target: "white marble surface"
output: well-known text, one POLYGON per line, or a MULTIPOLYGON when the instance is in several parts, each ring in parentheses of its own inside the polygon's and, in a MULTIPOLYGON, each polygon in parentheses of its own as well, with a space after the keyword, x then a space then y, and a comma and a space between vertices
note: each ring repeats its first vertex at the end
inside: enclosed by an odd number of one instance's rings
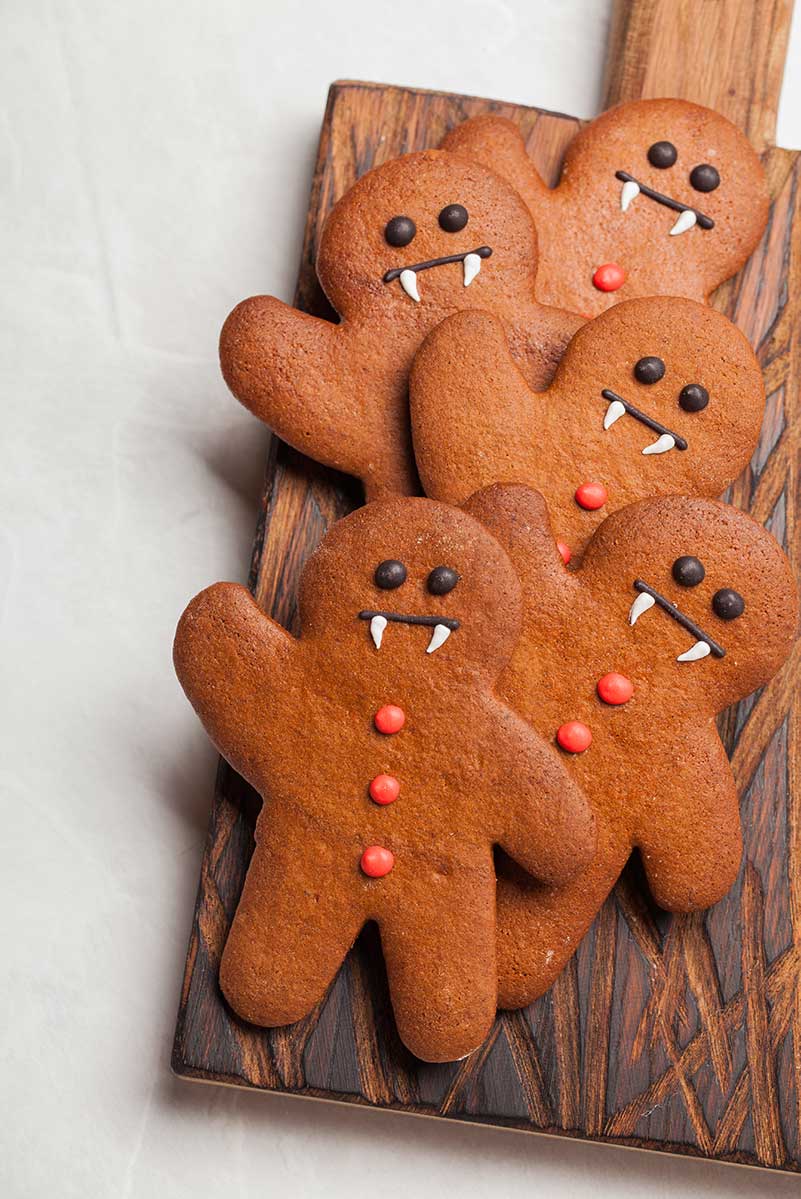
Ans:
MULTIPOLYGON (((291 295, 317 131, 329 80, 351 76, 493 95, 590 116, 596 110, 608 15, 606 0, 465 0, 459 7, 422 0, 365 0, 340 6, 328 0, 194 0, 4 0, 0 44, 0 219, 3 406, 0 583, 3 640, 2 737, 2 1119, 0 1123, 0 1194, 6 1197, 343 1196, 494 1196, 785 1195, 796 1183, 697 1163, 190 1085, 169 1076, 169 1050, 210 797, 214 758, 170 671, 170 642, 176 619, 189 596, 213 579, 245 577, 266 443, 264 430, 226 395, 214 361, 218 326, 234 301, 256 290, 291 295)), ((798 52, 779 127, 784 144, 801 144, 798 52)))

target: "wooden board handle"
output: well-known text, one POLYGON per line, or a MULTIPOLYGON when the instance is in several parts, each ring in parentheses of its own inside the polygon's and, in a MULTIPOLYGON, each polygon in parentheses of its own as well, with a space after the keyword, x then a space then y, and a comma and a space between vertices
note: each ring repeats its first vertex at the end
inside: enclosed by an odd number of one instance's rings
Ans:
POLYGON ((675 97, 698 102, 720 111, 747 132, 759 152, 774 142, 778 106, 792 14, 792 0, 614 0, 603 108, 624 101, 642 98, 675 97))

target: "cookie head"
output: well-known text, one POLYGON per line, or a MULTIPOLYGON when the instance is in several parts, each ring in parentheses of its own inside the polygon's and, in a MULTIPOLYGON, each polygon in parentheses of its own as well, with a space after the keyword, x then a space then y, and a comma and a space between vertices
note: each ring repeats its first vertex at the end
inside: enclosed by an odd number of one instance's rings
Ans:
POLYGON ((337 524, 304 569, 300 592, 302 636, 321 645, 324 653, 343 654, 352 670, 377 669, 388 677, 395 673, 433 678, 432 671, 457 668, 494 678, 507 660, 520 633, 522 604, 520 584, 509 557, 490 533, 467 513, 433 501, 415 498, 380 501, 360 509, 337 524))
POLYGON ((671 497, 635 503, 607 519, 590 542, 583 568, 593 587, 601 587, 622 639, 627 638, 660 687, 680 687, 690 679, 710 696, 715 710, 757 688, 774 674, 790 650, 797 619, 797 591, 788 561, 774 538, 744 513, 716 501, 671 497))
POLYGON ((757 442, 764 405, 764 386, 758 363, 745 337, 718 311, 690 300, 657 297, 624 301, 587 324, 574 336, 559 371, 560 407, 570 444, 577 452, 584 443, 601 478, 624 480, 632 497, 673 490, 717 496, 744 468, 757 442))
POLYGON ((393 320, 435 306, 446 311, 468 306, 492 306, 511 290, 529 296, 533 293, 536 263, 536 236, 526 206, 508 183, 476 163, 441 151, 429 151, 396 158, 369 172, 349 190, 332 211, 323 230, 317 267, 323 287, 336 309, 345 316, 375 308, 393 320))
POLYGON ((757 244, 767 217, 768 199, 764 172, 758 156, 743 132, 715 111, 684 101, 664 99, 637 101, 616 106, 588 125, 572 144, 566 157, 563 179, 586 188, 598 205, 595 216, 605 209, 623 215, 625 232, 647 244, 649 239, 674 255, 679 253, 689 269, 714 282, 733 272, 757 244))

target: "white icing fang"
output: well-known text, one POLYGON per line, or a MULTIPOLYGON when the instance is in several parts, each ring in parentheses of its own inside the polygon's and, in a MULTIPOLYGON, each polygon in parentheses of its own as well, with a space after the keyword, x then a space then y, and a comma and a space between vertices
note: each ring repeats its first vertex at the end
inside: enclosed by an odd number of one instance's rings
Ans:
POLYGON ((699 640, 688 650, 676 658, 677 662, 690 662, 700 660, 709 655, 711 651, 709 644, 707 642, 699 640))
POLYGON ((654 606, 655 602, 654 598, 646 592, 641 592, 634 601, 629 612, 629 622, 633 627, 642 614, 654 606))
POLYGON ((402 271, 399 280, 403 289, 412 300, 418 303, 420 302, 420 297, 418 289, 416 272, 407 269, 402 271))
POLYGON ((474 279, 479 274, 481 267, 481 260, 478 254, 472 253, 468 253, 465 257, 463 262, 464 270, 464 286, 468 287, 474 279))
POLYGON ((644 455, 661 454, 675 448, 676 442, 672 435, 666 433, 659 436, 657 440, 644 448, 641 453, 644 455))
POLYGON ((388 623, 386 618, 381 615, 376 615, 371 619, 370 626, 370 633, 374 642, 375 646, 377 650, 381 648, 383 635, 388 623))
POLYGON ((603 426, 604 430, 608 430, 619 418, 625 414, 626 410, 625 406, 620 400, 612 400, 609 404, 604 417, 603 426))
POLYGON ((429 655, 434 652, 445 643, 450 635, 451 631, 447 626, 440 623, 435 626, 429 643, 426 651, 429 655))
POLYGON ((679 235, 691 229, 696 223, 697 217, 695 212, 688 209, 680 213, 674 225, 669 232, 671 236, 679 235))
POLYGON ((620 203, 621 210, 625 213, 634 199, 640 194, 640 186, 635 180, 629 180, 624 182, 621 190, 620 203))

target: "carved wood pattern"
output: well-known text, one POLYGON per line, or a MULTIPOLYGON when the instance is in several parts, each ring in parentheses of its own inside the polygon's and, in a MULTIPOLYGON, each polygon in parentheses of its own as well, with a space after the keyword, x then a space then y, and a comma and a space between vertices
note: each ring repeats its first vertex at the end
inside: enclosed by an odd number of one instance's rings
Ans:
MULTIPOLYGON (((216 984, 217 964, 249 860, 258 797, 223 763, 219 771, 181 999, 172 1065, 183 1076, 242 1085, 793 1170, 801 1170, 801 822, 799 650, 785 669, 763 692, 729 712, 721 724, 741 792, 746 850, 738 882, 728 898, 704 915, 672 918, 654 908, 634 860, 552 991, 522 1012, 500 1014, 486 1046, 461 1064, 429 1065, 413 1059, 396 1038, 376 930, 366 929, 320 1007, 298 1025, 270 1032, 247 1027, 226 1008, 216 984)), ((797 155, 773 148, 764 152, 774 200, 770 226, 758 251, 739 278, 722 290, 716 301, 746 332, 758 350, 770 395, 761 444, 730 497, 771 528, 798 566, 799 440, 801 246, 797 155)), ((497 111, 520 121, 540 169, 554 179, 565 146, 580 125, 569 117, 466 97, 345 82, 331 88, 315 170, 296 303, 309 311, 330 316, 314 276, 313 263, 319 227, 335 199, 366 169, 400 153, 437 144, 450 126, 478 112, 497 111)), ((330 524, 360 501, 354 486, 274 442, 268 465, 259 531, 253 553, 251 586, 262 605, 290 628, 296 626, 295 593, 299 570, 330 524)))

